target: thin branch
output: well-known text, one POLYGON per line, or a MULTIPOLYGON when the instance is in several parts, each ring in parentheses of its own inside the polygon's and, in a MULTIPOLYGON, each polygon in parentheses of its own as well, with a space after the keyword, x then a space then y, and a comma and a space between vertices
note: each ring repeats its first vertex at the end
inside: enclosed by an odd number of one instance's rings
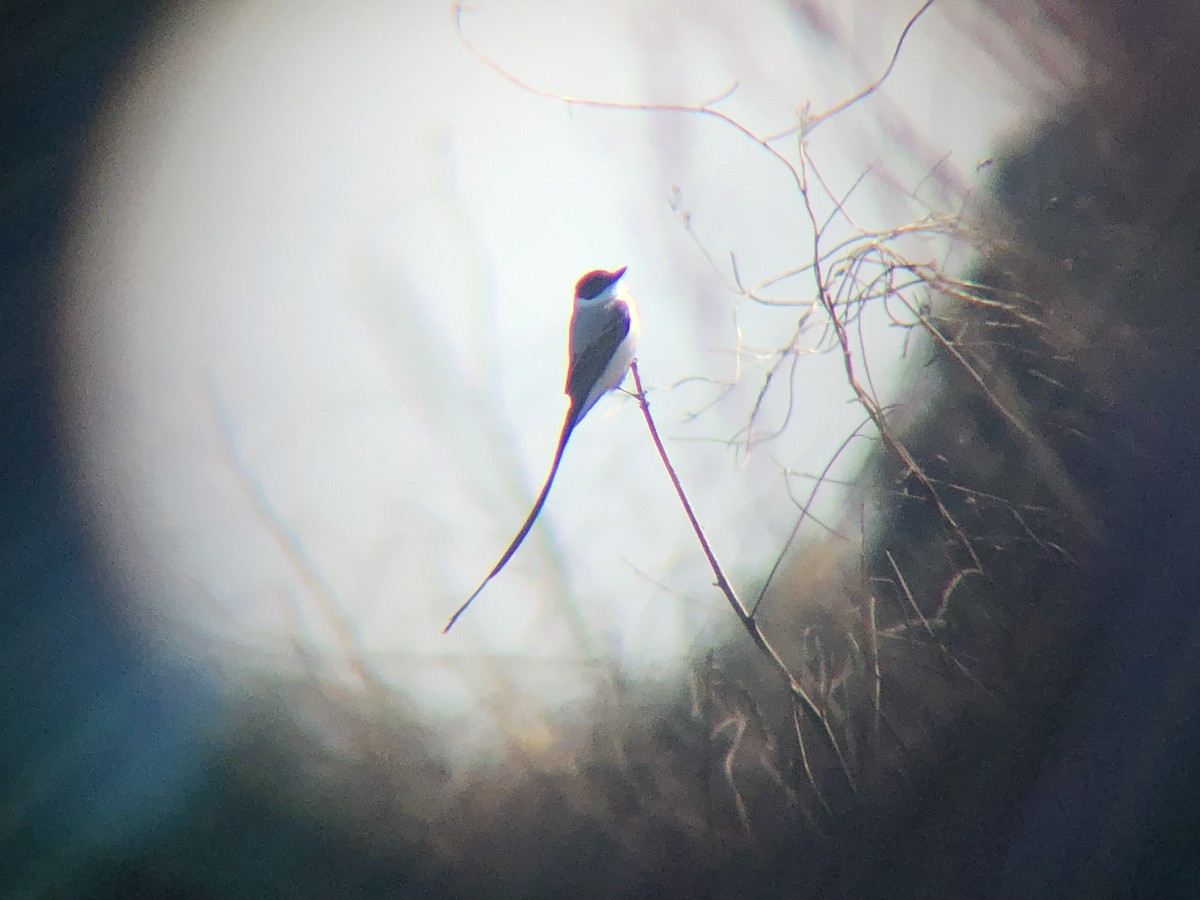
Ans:
POLYGON ((838 760, 844 775, 852 790, 857 790, 853 776, 826 715, 813 700, 763 633, 754 617, 749 613, 724 572, 698 520, 666 451, 653 419, 635 360, 631 366, 637 396, 653 442, 666 470, 692 528, 716 578, 716 586, 724 595, 733 611, 756 646, 775 666, 785 679, 794 698, 801 703, 806 712, 820 724, 838 760))
POLYGON ((801 179, 796 167, 781 153, 770 145, 769 141, 759 136, 736 119, 713 108, 712 104, 724 99, 733 91, 727 91, 700 105, 693 105, 613 101, 571 96, 536 86, 522 79, 499 64, 472 44, 467 38, 462 27, 463 3, 456 3, 453 8, 455 27, 463 44, 473 55, 507 81, 532 94, 574 106, 602 109, 708 116, 723 122, 759 146, 785 167, 799 187, 801 179))
POLYGON ((943 502, 931 481, 904 444, 892 432, 878 403, 861 385, 855 371, 854 356, 845 324, 839 317, 834 303, 829 294, 822 272, 818 221, 807 185, 808 157, 802 146, 800 160, 802 201, 813 229, 812 270, 818 297, 828 316, 830 325, 834 330, 841 348, 847 380, 859 403, 873 421, 885 443, 920 483, 934 504, 940 516, 953 533, 979 571, 984 572, 982 563, 971 541, 943 502))
POLYGON ((776 558, 751 611, 751 615, 756 614, 785 556, 792 545, 806 517, 811 517, 810 509, 820 488, 825 482, 830 471, 843 452, 860 433, 869 420, 864 420, 844 439, 829 460, 816 480, 807 500, 801 507, 800 513, 788 537, 776 558))
POLYGON ((807 117, 806 121, 781 132, 766 137, 765 141, 776 141, 802 130, 806 138, 816 127, 876 92, 891 74, 897 62, 905 40, 918 19, 933 5, 934 0, 928 0, 908 20, 897 41, 890 61, 884 72, 877 79, 855 94, 820 114, 807 117))
MULTIPOLYGON (((928 635, 946 659, 961 673, 974 684, 990 698, 994 698, 994 694, 972 673, 960 662, 944 643, 934 630, 934 623, 940 627, 945 623, 939 618, 931 623, 919 606, 908 584, 890 550, 884 552, 898 581, 899 586, 909 605, 916 614, 928 635)), ((940 609, 944 610, 944 603, 940 609)))

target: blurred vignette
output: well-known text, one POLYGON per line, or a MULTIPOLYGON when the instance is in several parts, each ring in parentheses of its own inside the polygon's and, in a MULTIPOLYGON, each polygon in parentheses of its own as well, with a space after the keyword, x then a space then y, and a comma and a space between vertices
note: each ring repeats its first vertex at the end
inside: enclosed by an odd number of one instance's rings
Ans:
MULTIPOLYGON (((937 620, 916 611, 913 631, 950 623, 924 645, 903 630, 861 629, 833 599, 769 618, 797 660, 819 660, 804 682, 822 688, 838 739, 814 748, 825 720, 801 723, 734 622, 723 627, 687 672, 639 682, 614 665, 608 691, 586 708, 512 737, 486 766, 460 768, 408 696, 368 667, 330 676, 299 645, 277 678, 227 679, 218 660, 158 636, 96 523, 123 516, 120 506, 96 510, 65 406, 107 403, 106 386, 63 349, 63 255, 75 246, 69 219, 99 112, 130 73, 134 47, 168 26, 164 6, 62 2, 8 12, 0 39, 4 149, 0 289, 4 305, 2 500, 4 713, 0 803, 0 895, 19 897, 497 896, 1191 896, 1200 882, 1200 783, 1187 762, 1200 749, 1195 662, 1199 418, 1187 388, 1197 376, 1196 227, 1198 89, 1188 67, 1200 30, 1183 2, 1139 14, 1122 5, 1004 3, 989 8, 1041 62, 1050 83, 1074 69, 1058 56, 1069 45, 1089 77, 1025 134, 997 136, 996 218, 1012 223, 978 266, 981 282, 1018 285, 1038 323, 1031 338, 994 308, 957 326, 1009 328, 1017 337, 997 343, 984 399, 923 358, 911 380, 929 414, 914 414, 906 439, 941 483, 973 478, 954 508, 1001 577, 961 602, 952 549, 924 508, 888 499, 914 490, 903 467, 880 452, 864 477, 882 534, 907 536, 863 555, 894 575, 877 593, 901 606, 938 594, 937 620), (989 400, 1037 424, 1012 438, 989 400), (1003 490, 1012 505, 987 506, 1003 490)), ((861 560, 817 544, 788 578, 795 593, 836 595, 861 560)), ((519 703, 519 686, 479 684, 480 703, 519 703)), ((796 4, 792 14, 816 34, 830 26, 819 4, 796 4)))

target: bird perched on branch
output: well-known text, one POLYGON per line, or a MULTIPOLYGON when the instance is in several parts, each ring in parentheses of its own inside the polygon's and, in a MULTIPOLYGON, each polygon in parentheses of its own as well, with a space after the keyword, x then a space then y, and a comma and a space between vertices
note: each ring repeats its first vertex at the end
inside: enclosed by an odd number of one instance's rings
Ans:
POLYGON ((635 356, 640 324, 635 299, 622 281, 626 267, 614 271, 594 270, 581 277, 575 287, 574 307, 569 330, 569 362, 565 388, 569 403, 549 474, 526 519, 506 550, 484 580, 451 617, 442 632, 447 633, 486 586, 503 568, 515 553, 531 529, 545 502, 560 464, 566 444, 573 430, 604 393, 620 386, 635 356))

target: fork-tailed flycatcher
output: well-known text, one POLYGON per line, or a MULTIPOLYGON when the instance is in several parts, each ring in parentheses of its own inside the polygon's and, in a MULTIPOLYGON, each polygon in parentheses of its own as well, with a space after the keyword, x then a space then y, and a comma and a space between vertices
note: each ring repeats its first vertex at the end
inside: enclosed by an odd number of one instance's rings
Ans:
POLYGON ((545 503, 568 440, 573 430, 604 393, 620 386, 635 356, 636 342, 640 332, 640 323, 634 297, 621 282, 625 267, 613 271, 595 270, 583 276, 576 285, 569 337, 569 362, 565 388, 569 403, 557 447, 548 476, 526 519, 507 549, 480 585, 450 618, 442 633, 447 632, 488 584, 510 560, 526 537, 545 503))

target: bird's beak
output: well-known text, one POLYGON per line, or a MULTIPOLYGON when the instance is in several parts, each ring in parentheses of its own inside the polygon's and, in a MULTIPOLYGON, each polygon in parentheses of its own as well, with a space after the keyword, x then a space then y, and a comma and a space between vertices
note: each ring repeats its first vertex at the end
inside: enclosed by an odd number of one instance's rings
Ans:
POLYGON ((614 283, 622 277, 626 271, 628 267, 622 267, 614 273, 614 283))

